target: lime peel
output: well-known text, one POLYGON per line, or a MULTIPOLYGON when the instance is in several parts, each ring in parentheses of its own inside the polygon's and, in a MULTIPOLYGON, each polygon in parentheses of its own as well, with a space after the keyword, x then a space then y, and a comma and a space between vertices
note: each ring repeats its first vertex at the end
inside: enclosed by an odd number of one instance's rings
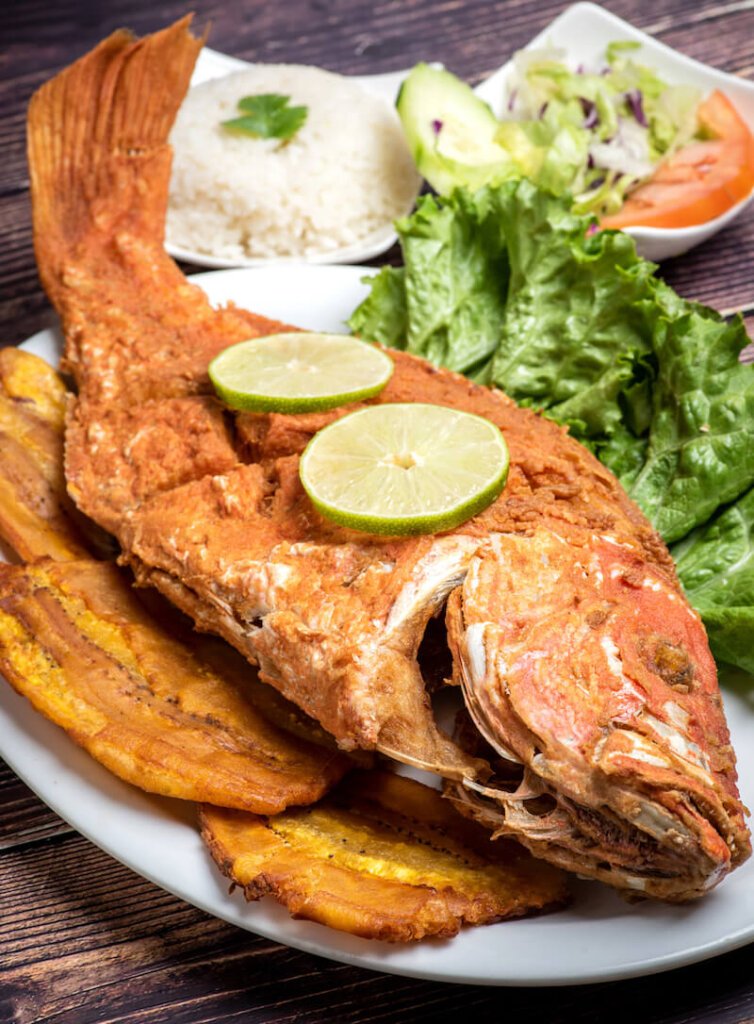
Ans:
POLYGON ((368 533, 391 536, 415 535, 450 530, 476 515, 496 499, 506 483, 510 456, 503 435, 491 421, 453 408, 422 403, 384 403, 347 414, 314 435, 301 457, 299 471, 302 485, 318 512, 340 525, 368 533))
POLYGON ((213 359, 209 366, 209 376, 218 395, 229 407, 244 411, 294 413, 322 411, 374 397, 386 386, 394 369, 392 359, 375 345, 347 335, 300 332, 286 332, 254 338, 230 346, 213 359))

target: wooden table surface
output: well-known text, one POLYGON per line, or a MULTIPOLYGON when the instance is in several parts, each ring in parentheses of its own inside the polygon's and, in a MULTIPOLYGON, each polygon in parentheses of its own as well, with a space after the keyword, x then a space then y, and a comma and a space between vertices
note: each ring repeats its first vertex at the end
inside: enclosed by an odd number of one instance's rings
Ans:
MULTIPOLYGON (((750 947, 684 970, 622 983, 557 989, 493 989, 439 984, 377 974, 323 960, 250 935, 177 900, 112 860, 55 816, 0 761, 0 1022, 75 1024, 185 1022, 383 1022, 454 1021, 462 1014, 475 1021, 602 1022, 641 1024, 695 1022, 754 1022, 754 962, 750 947)), ((25 108, 32 90, 115 28, 126 25, 141 34, 157 29, 194 8, 199 29, 211 24, 210 45, 224 52, 257 61, 310 63, 346 73, 373 73, 404 68, 421 59, 438 60, 472 81, 487 75, 567 5, 547 0, 490 3, 485 0, 293 0, 284 2, 198 0, 190 7, 182 0, 79 0, 7 0, 0 8, 0 326, 0 344, 16 344, 56 320, 37 279, 32 249, 24 136, 25 108)), ((614 0, 607 7, 685 53, 730 72, 754 78, 754 0, 614 0)), ((750 213, 706 246, 663 266, 664 277, 682 293, 728 312, 741 308, 754 329, 754 214, 750 213)))

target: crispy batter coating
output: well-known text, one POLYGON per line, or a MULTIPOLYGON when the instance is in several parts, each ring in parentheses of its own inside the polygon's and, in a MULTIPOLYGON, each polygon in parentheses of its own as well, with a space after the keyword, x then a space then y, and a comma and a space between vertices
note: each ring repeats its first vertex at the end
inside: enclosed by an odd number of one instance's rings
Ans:
POLYGON ((202 835, 220 869, 254 901, 269 893, 296 917, 309 919, 363 937, 399 942, 455 935, 463 924, 479 925, 538 912, 563 904, 568 897, 563 874, 543 862, 536 861, 515 843, 491 841, 483 829, 460 816, 438 792, 412 780, 386 772, 359 772, 352 775, 314 807, 290 810, 269 819, 209 806, 201 808, 202 835))
POLYGON ((476 413, 499 425, 509 442, 511 465, 506 490, 486 511, 445 535, 394 540, 351 533, 321 519, 304 493, 297 474, 299 452, 322 418, 236 417, 219 409, 208 393, 207 364, 213 354, 239 338, 275 329, 269 322, 231 308, 215 310, 198 288, 185 280, 162 247, 170 161, 168 133, 200 45, 183 22, 139 41, 118 33, 40 89, 30 104, 29 145, 36 251, 43 282, 63 321, 67 364, 79 389, 68 420, 66 466, 69 490, 82 511, 117 536, 141 583, 154 585, 194 618, 199 627, 222 635, 260 669, 261 676, 334 735, 343 749, 371 749, 459 781, 461 795, 493 804, 499 827, 529 843, 534 852, 632 892, 679 900, 704 895, 751 852, 715 671, 701 620, 686 603, 665 545, 607 469, 559 427, 497 393, 405 353, 394 352, 395 373, 376 402, 426 401, 476 413), (520 792, 495 794, 482 784, 489 768, 443 735, 433 716, 418 655, 428 622, 444 609, 453 666, 476 725, 500 755, 522 765, 524 785, 520 792))
POLYGON ((276 813, 290 805, 314 802, 342 776, 351 764, 343 754, 306 741, 270 723, 256 707, 256 693, 265 688, 242 659, 217 641, 192 639, 175 615, 163 628, 145 614, 126 580, 113 565, 88 561, 54 563, 48 559, 31 566, 0 565, 0 670, 17 690, 113 773, 146 791, 263 813, 276 813))
MULTIPOLYGON (((29 561, 46 556, 61 560, 85 557, 91 551, 81 530, 82 519, 67 496, 63 467, 63 437, 66 396, 63 380, 42 358, 13 348, 0 349, 0 537, 22 558, 29 561)), ((91 524, 94 534, 98 528, 91 524)))

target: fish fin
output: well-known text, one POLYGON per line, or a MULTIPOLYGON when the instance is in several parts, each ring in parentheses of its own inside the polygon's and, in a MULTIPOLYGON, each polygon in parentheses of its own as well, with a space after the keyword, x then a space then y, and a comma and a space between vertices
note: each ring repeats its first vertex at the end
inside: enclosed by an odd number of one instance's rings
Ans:
POLYGON ((167 139, 180 104, 186 92, 203 39, 191 36, 189 15, 162 31, 138 40, 125 30, 116 31, 88 54, 43 85, 33 96, 29 107, 27 145, 30 170, 35 251, 43 285, 56 305, 67 260, 84 237, 97 233, 104 239, 120 230, 162 244, 172 154, 167 139))

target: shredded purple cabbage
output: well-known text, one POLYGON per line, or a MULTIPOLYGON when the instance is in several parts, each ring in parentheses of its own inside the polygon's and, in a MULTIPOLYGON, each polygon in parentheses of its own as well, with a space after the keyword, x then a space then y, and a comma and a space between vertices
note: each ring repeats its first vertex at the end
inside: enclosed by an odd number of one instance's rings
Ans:
POLYGON ((599 122, 599 116, 596 104, 592 101, 584 97, 580 97, 580 101, 585 117, 583 125, 584 129, 593 129, 599 122))
POLYGON ((632 113, 638 123, 643 127, 648 127, 648 123, 643 106, 643 99, 640 90, 636 89, 630 91, 625 94, 625 98, 632 113))
POLYGON ((508 111, 511 112, 513 111, 515 104, 517 98, 518 90, 514 88, 511 92, 508 102, 507 107, 508 111))
POLYGON ((542 119, 546 113, 548 106, 548 102, 544 102, 540 108, 538 115, 538 119, 542 119))
POLYGON ((435 119, 432 122, 432 129, 435 135, 439 135, 439 134, 443 127, 443 121, 435 119))
POLYGON ((597 178, 589 184, 589 191, 595 190, 601 187, 605 182, 606 178, 603 176, 597 178))

